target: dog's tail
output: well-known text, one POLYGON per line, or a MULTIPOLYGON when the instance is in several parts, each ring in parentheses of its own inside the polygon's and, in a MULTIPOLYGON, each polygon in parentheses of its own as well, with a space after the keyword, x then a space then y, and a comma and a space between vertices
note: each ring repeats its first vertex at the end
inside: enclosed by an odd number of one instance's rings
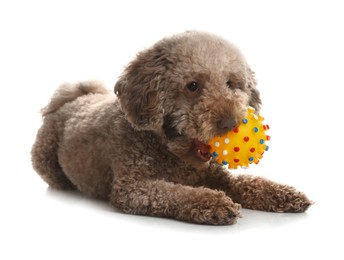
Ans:
POLYGON ((65 104, 74 100, 81 96, 86 95, 91 93, 96 94, 107 94, 110 92, 104 86, 101 82, 95 81, 84 81, 86 82, 73 83, 65 83, 60 86, 55 92, 50 102, 46 107, 41 110, 43 117, 50 113, 54 112, 65 104))

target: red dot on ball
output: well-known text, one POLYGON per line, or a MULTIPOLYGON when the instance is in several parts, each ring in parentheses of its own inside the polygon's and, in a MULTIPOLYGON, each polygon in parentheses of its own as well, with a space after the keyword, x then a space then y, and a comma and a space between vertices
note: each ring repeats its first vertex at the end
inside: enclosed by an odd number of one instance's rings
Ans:
POLYGON ((251 153, 255 152, 255 148, 252 147, 250 150, 250 152, 253 152, 251 153))
POLYGON ((249 141, 249 137, 247 136, 245 136, 244 139, 245 142, 248 142, 249 141))
POLYGON ((234 159, 234 162, 237 163, 241 160, 238 159, 234 159))
POLYGON ((266 140, 270 141, 271 137, 267 135, 266 138, 266 140))
POLYGON ((239 132, 239 128, 235 128, 233 131, 235 132, 233 133, 238 133, 239 132))
POLYGON ((237 152, 241 151, 240 150, 240 148, 238 147, 234 147, 234 151, 237 152))

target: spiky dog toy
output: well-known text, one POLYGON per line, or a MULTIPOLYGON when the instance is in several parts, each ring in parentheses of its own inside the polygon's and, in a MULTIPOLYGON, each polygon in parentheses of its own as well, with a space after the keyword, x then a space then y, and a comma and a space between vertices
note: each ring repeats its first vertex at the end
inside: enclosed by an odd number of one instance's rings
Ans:
POLYGON ((211 156, 220 164, 227 165, 231 169, 237 169, 238 166, 247 167, 253 162, 257 164, 263 156, 263 153, 269 149, 269 146, 265 143, 270 140, 270 136, 266 135, 266 132, 269 128, 269 126, 263 124, 264 117, 255 114, 255 110, 249 106, 247 114, 242 120, 242 122, 233 130, 223 135, 214 137, 209 143, 211 156))

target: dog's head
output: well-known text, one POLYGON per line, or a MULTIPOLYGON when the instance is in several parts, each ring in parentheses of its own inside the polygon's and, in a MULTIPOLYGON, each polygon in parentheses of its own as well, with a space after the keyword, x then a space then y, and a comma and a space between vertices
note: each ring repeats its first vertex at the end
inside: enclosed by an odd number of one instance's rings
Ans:
POLYGON ((253 106, 258 112, 261 104, 253 73, 238 49, 230 43, 216 36, 210 34, 192 31, 161 40, 152 47, 138 54, 136 59, 128 65, 115 86, 115 92, 118 96, 123 110, 129 122, 137 129, 153 131, 158 134, 172 153, 197 168, 207 166, 210 158, 207 144, 210 139, 216 135, 227 132, 234 128, 245 114, 248 106, 253 106))

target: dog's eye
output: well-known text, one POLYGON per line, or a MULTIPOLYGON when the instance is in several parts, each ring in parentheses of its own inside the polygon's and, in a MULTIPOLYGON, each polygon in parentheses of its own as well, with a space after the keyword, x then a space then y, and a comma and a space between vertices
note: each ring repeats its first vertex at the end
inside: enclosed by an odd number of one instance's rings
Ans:
POLYGON ((230 88, 234 88, 234 85, 232 81, 230 80, 229 79, 226 83, 227 87, 230 88))
POLYGON ((192 92, 196 92, 199 88, 199 86, 197 82, 192 82, 188 84, 186 85, 188 86, 186 86, 188 90, 192 92))

